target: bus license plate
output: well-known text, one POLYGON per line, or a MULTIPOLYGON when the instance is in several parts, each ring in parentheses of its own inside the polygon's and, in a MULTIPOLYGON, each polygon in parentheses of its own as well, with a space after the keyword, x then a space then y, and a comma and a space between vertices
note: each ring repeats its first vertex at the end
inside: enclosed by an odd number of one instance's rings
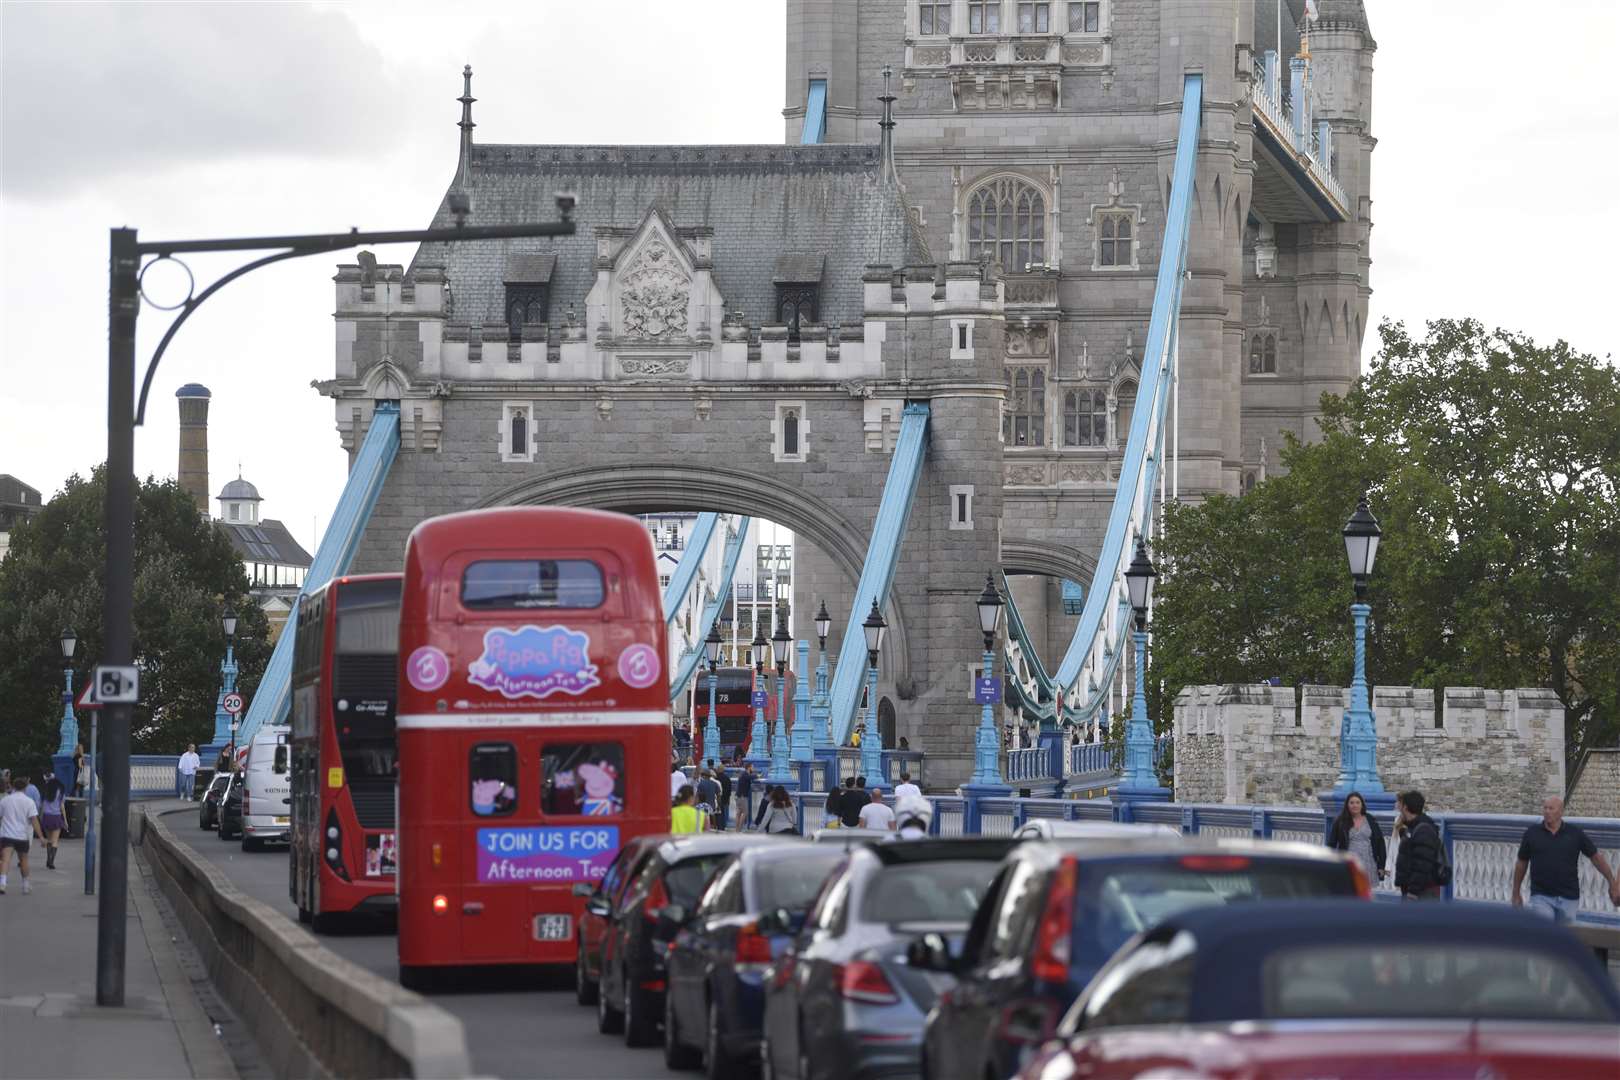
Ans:
POLYGON ((571 916, 566 914, 544 914, 535 916, 534 923, 534 936, 536 940, 546 941, 567 940, 572 936, 571 916))

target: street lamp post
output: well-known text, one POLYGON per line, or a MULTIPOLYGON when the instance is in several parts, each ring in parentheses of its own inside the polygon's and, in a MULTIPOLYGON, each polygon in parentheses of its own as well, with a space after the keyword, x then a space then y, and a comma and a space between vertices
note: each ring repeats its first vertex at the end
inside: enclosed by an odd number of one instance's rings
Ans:
POLYGON ((1115 790, 1118 800, 1127 805, 1136 801, 1166 801, 1170 791, 1158 784, 1153 761, 1154 737, 1148 717, 1145 690, 1148 640, 1147 627, 1153 587, 1158 573, 1150 560, 1144 540, 1139 535, 1134 556, 1124 575, 1134 619, 1132 667, 1134 691, 1125 739, 1125 761, 1120 784, 1115 790))
POLYGON ((770 644, 757 620, 757 609, 755 615, 755 635, 750 644, 750 657, 755 676, 750 699, 754 710, 748 752, 745 759, 754 764, 756 771, 763 773, 768 769, 769 759, 768 730, 764 704, 767 685, 764 674, 766 661, 770 654, 770 644))
POLYGON ((776 682, 777 702, 771 742, 769 782, 773 784, 790 785, 796 780, 789 768, 790 749, 785 718, 786 709, 785 676, 791 638, 787 631, 785 616, 779 615, 776 629, 770 641, 776 670, 776 682))
POLYGON ((815 617, 814 624, 818 640, 819 656, 815 674, 814 692, 811 710, 813 752, 833 750, 828 724, 830 709, 828 697, 828 664, 826 641, 831 625, 831 619, 823 599, 815 617))
POLYGON ((883 776, 882 756, 883 746, 881 732, 877 722, 878 664, 880 653, 888 625, 882 614, 875 597, 871 610, 862 625, 867 649, 868 667, 868 685, 865 733, 861 739, 860 754, 862 772, 868 779, 869 784, 876 784, 883 776))
POLYGON ((1351 607, 1354 624, 1354 663, 1350 706, 1343 716, 1341 727, 1341 769, 1335 791, 1341 798, 1353 790, 1366 796, 1380 794, 1384 790, 1376 770, 1376 743, 1375 716, 1371 708, 1366 678, 1365 647, 1366 630, 1371 608, 1366 602, 1368 580, 1373 569, 1382 532, 1364 494, 1342 532, 1355 591, 1355 601, 1351 607))
POLYGON ((228 743, 234 744, 237 717, 224 708, 225 697, 235 692, 238 668, 234 660, 234 636, 238 620, 235 610, 228 608, 223 612, 221 620, 227 643, 227 651, 221 666, 221 687, 216 704, 215 726, 213 741, 216 745, 228 743))
POLYGON ((718 762, 721 757, 721 737, 717 717, 717 687, 718 679, 717 668, 722 638, 717 623, 712 625, 704 643, 705 657, 709 671, 709 692, 708 709, 704 725, 702 754, 693 761, 701 776, 703 757, 712 757, 718 762))
MULTIPOLYGON (((973 786, 999 788, 1003 784, 999 771, 999 740, 996 729, 993 702, 989 693, 976 693, 981 703, 980 722, 975 734, 975 768, 969 783, 973 786)), ((987 574, 985 586, 976 602, 979 627, 983 641, 982 670, 985 688, 993 688, 995 675, 994 646, 1004 602, 995 587, 992 575, 987 574)))
POLYGON ((79 741, 77 718, 73 710, 73 677, 72 662, 77 643, 77 634, 69 627, 61 632, 60 645, 62 653, 64 678, 63 711, 57 756, 72 755, 79 741))

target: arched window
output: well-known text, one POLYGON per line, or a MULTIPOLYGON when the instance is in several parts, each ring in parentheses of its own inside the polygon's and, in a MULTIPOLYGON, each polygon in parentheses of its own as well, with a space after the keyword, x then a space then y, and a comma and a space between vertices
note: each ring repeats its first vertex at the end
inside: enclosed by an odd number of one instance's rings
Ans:
POLYGON ((968 246, 970 258, 977 260, 984 255, 1001 262, 1008 272, 1021 272, 1030 264, 1044 264, 1045 204, 1043 195, 1030 184, 1011 177, 1001 177, 975 190, 968 201, 968 246))
POLYGON ((1099 265, 1105 267, 1133 265, 1132 234, 1132 213, 1106 212, 1100 215, 1099 226, 1099 265))
POLYGON ((514 456, 522 456, 528 454, 528 419, 526 411, 518 410, 512 413, 510 425, 510 454, 514 456))
POLYGON ((1251 373, 1258 373, 1262 370, 1263 356, 1263 346, 1262 335, 1254 335, 1251 339, 1249 354, 1249 369, 1251 373))
POLYGON ((1117 419, 1116 430, 1121 446, 1129 438, 1134 410, 1134 401, 1137 391, 1137 384, 1133 381, 1126 381, 1119 386, 1116 397, 1117 403, 1117 419))
POLYGON ((1045 374, 1041 368, 1015 368, 1008 371, 1008 407, 1004 419, 1003 441, 1012 446, 1043 446, 1045 417, 1045 374))
POLYGON ((1276 358, 1276 335, 1267 335, 1264 346, 1263 371, 1269 374, 1273 374, 1277 371, 1276 358))
POLYGON ((796 410, 790 409, 783 413, 783 455, 797 455, 799 451, 799 417, 796 410))
POLYGON ((1249 366, 1251 374, 1276 374, 1276 335, 1272 333, 1260 333, 1252 336, 1249 357, 1249 366))
POLYGON ((1104 446, 1107 442, 1107 416, 1106 393, 1102 390, 1067 390, 1064 405, 1064 446, 1104 446))

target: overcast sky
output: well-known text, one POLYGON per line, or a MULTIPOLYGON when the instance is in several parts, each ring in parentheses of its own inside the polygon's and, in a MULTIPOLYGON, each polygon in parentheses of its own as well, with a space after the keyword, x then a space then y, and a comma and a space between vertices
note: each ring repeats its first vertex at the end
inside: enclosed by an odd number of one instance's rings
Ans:
MULTIPOLYGON (((0 467, 50 495, 104 458, 107 228, 129 224, 151 239, 425 227, 454 169, 462 63, 474 66, 476 137, 489 142, 781 142, 784 0, 634 0, 588 5, 558 1, 508 4, 0 4, 4 98, 0 130, 0 375, 0 467)), ((1620 5, 1607 0, 1520 1, 1367 0, 1375 39, 1373 320, 1470 316, 1605 355, 1615 350, 1612 253, 1620 234, 1613 184, 1620 171, 1620 103, 1607 72, 1620 39, 1620 5)), ((345 467, 330 405, 308 383, 333 375, 332 257, 311 257, 253 273, 209 300, 178 334, 155 379, 147 425, 136 434, 137 471, 172 477, 176 462, 176 387, 194 380, 211 387, 211 491, 241 471, 261 489, 265 516, 282 519, 309 548, 340 493, 345 467)), ((144 307, 138 356, 143 366, 170 316, 144 307)), ((241 260, 197 258, 191 264, 203 284, 241 260)), ((381 249, 381 262, 409 262, 408 248, 381 249)))

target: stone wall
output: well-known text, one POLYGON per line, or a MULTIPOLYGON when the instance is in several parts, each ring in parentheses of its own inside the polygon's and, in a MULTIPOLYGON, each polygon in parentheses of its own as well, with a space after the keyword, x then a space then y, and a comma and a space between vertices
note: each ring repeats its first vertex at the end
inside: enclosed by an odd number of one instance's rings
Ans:
POLYGON ((1570 795, 1567 808, 1570 814, 1583 817, 1599 817, 1620 818, 1620 748, 1594 750, 1570 795))
MULTIPOLYGON (((1421 789, 1433 806, 1442 811, 1536 813, 1545 794, 1563 792, 1563 707, 1549 689, 1496 690, 1446 688, 1438 715, 1433 690, 1382 686, 1374 691, 1378 769, 1386 790, 1421 789)), ((1174 726, 1176 796, 1180 801, 1315 805, 1318 796, 1332 788, 1338 776, 1340 719, 1349 702, 1346 688, 1313 686, 1226 685, 1185 688, 1176 701, 1174 726)))

